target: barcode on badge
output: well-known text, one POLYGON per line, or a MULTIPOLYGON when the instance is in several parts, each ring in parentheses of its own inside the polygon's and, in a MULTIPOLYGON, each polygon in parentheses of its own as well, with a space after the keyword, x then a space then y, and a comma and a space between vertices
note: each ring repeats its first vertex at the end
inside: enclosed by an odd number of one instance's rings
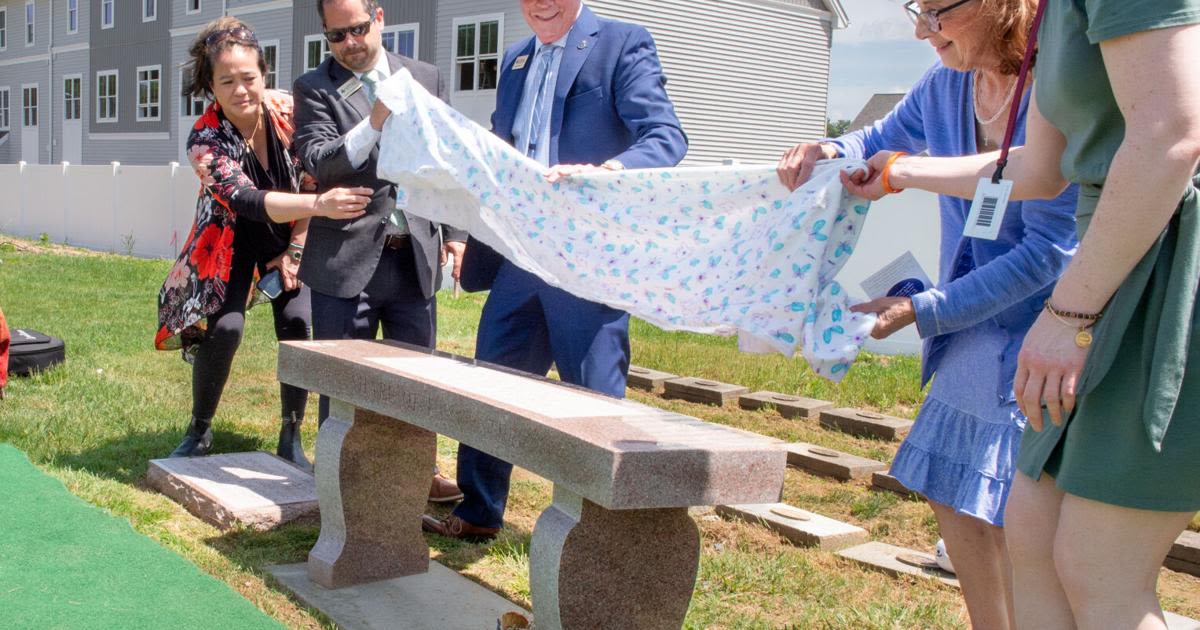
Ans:
POLYGON ((992 240, 997 238, 1006 212, 1012 188, 1012 181, 1002 179, 994 183, 989 178, 981 178, 965 224, 964 237, 992 240))
POLYGON ((986 228, 991 227, 995 216, 995 212, 999 201, 997 197, 988 196, 983 199, 980 207, 980 211, 976 223, 977 227, 986 228))

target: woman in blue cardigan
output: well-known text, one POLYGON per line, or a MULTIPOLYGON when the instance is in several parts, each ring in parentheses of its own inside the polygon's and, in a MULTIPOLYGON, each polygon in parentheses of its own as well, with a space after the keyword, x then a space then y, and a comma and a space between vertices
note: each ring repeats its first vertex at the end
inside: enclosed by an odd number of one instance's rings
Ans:
MULTIPOLYGON (((1076 191, 1073 187, 1054 200, 1009 203, 995 241, 963 236, 971 201, 943 195, 939 198, 941 227, 940 270, 938 286, 910 297, 885 297, 854 307, 858 311, 879 314, 873 337, 884 338, 913 323, 924 341, 922 385, 937 373, 911 432, 898 451, 890 472, 906 486, 928 498, 961 584, 974 628, 1012 628, 1011 571, 1003 533, 1004 513, 1025 421, 1012 394, 1017 358, 1023 339, 1076 248, 1074 209, 1076 191)), ((795 146, 780 160, 779 175, 792 189, 806 180, 814 162, 840 156, 867 158, 882 150, 958 157, 995 150, 1002 141, 1013 97, 1020 99, 1016 143, 1023 143, 1029 92, 1015 95, 1017 77, 1036 5, 1035 0, 921 0, 904 6, 915 24, 915 35, 934 46, 940 59, 881 122, 837 139, 795 146)))

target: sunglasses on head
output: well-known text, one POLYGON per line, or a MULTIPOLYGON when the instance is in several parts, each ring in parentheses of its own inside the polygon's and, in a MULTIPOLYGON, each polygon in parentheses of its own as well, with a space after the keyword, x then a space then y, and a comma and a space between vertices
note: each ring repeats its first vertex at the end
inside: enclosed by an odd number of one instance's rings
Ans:
POLYGON ((224 29, 216 31, 208 35, 205 40, 206 47, 212 47, 226 40, 232 40, 258 47, 258 42, 253 32, 246 28, 242 27, 233 27, 235 28, 224 29))
POLYGON ((323 33, 328 42, 333 43, 341 43, 350 35, 357 37, 361 37, 365 35, 369 32, 374 19, 374 17, 360 24, 342 28, 328 30, 323 33))

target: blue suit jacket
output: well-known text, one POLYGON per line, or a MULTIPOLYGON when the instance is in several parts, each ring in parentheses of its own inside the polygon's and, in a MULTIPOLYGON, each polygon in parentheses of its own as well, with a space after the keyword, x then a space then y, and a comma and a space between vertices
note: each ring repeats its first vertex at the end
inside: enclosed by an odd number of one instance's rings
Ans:
MULTIPOLYGON (((559 70, 552 109, 549 147, 551 164, 599 164, 614 158, 628 168, 670 167, 679 163, 687 152, 687 140, 665 89, 666 82, 653 39, 647 30, 637 25, 599 18, 585 5, 568 38, 559 70)), ((497 92, 497 105, 491 120, 493 133, 513 144, 513 124, 524 90, 525 82, 533 62, 514 69, 514 62, 523 55, 532 61, 536 43, 532 36, 505 50, 497 92)), ((461 286, 470 291, 489 289, 502 258, 474 239, 467 248, 461 286)))

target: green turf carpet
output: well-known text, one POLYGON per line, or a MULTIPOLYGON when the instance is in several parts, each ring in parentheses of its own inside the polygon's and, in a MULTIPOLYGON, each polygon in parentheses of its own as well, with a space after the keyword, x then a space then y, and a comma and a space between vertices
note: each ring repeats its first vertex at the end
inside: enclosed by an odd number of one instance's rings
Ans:
POLYGON ((149 629, 154 628, 277 629, 282 626, 221 582, 205 574, 183 558, 134 531, 127 521, 116 518, 70 494, 60 482, 36 469, 21 452, 8 444, 0 444, 0 626, 6 629, 149 629))

